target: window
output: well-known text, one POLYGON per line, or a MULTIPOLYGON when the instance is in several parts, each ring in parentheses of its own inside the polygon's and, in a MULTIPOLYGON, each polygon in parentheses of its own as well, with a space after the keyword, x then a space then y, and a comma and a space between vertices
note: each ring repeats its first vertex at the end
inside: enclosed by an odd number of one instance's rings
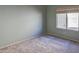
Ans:
POLYGON ((57 28, 66 29, 66 13, 60 13, 56 15, 57 21, 57 28))
POLYGON ((78 16, 79 14, 77 13, 67 13, 67 17, 68 19, 67 24, 67 28, 71 30, 75 30, 78 31, 78 16))
POLYGON ((57 14, 56 15, 56 27, 61 29, 65 29, 78 31, 79 29, 79 20, 78 16, 79 18, 79 13, 59 13, 57 14))

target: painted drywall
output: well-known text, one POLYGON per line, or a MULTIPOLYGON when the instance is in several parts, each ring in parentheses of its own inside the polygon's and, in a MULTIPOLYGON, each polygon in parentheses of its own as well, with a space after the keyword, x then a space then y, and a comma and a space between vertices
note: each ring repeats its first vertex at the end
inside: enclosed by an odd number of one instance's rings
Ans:
POLYGON ((43 6, 15 6, 17 5, 12 6, 8 5, 10 6, 5 5, 7 6, 3 5, 3 7, 1 4, 0 9, 0 46, 2 46, 8 44, 8 43, 20 40, 24 40, 22 39, 25 38, 35 35, 39 34, 43 32, 42 29, 43 31, 43 26, 42 28, 43 24, 42 25, 43 21, 44 14, 43 13, 45 9, 44 8, 43 6))
POLYGON ((43 11, 43 30, 42 34, 45 35, 46 33, 47 21, 46 22, 47 18, 47 5, 45 5, 43 11))
MULTIPOLYGON (((75 7, 77 6, 60 6, 50 5, 52 6, 48 6, 47 11, 47 33, 59 36, 60 37, 66 38, 69 39, 76 41, 79 41, 79 32, 71 30, 67 30, 61 29, 56 28, 56 10, 57 8, 68 7, 75 7)), ((77 8, 78 7, 79 7, 78 5, 77 8)))

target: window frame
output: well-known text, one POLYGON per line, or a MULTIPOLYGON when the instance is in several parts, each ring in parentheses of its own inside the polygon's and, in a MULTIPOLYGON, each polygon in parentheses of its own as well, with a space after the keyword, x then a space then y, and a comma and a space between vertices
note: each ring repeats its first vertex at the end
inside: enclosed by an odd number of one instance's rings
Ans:
MULTIPOLYGON (((57 25, 57 14, 56 17, 56 28, 61 29, 69 30, 76 31, 78 32, 79 30, 79 12, 65 12, 66 14, 66 29, 64 28, 58 28, 57 25), (67 14, 69 13, 78 13, 78 30, 68 29, 68 18, 67 14)), ((59 14, 64 14, 62 13, 56 13, 59 14)))
MULTIPOLYGON (((66 18, 67 22, 67 30, 79 31, 79 13, 75 12, 70 12, 68 13, 67 14, 67 20, 66 18), (78 15, 78 25, 77 30, 69 28, 68 27, 68 15, 69 13, 74 14, 72 13, 77 13, 78 15)), ((73 26, 73 28, 74 28, 74 27, 73 26)))
MULTIPOLYGON (((65 28, 59 28, 57 22, 58 24, 58 20, 57 15, 60 14, 65 14, 67 17, 66 13, 57 13, 56 16, 56 28, 62 29, 66 29, 66 22, 65 24, 65 28)), ((65 16, 66 19, 65 20, 68 18, 66 17, 65 16)))

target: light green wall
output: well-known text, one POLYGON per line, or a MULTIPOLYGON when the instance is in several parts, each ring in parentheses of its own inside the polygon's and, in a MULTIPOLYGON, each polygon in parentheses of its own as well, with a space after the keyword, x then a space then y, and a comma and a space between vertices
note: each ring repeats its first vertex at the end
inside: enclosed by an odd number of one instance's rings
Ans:
POLYGON ((47 34, 46 33, 47 21, 46 22, 47 18, 47 5, 45 5, 43 11, 44 11, 43 14, 43 35, 47 34))
POLYGON ((23 39, 23 38, 28 37, 30 36, 39 34, 43 32, 43 27, 42 26, 44 14, 43 13, 45 9, 44 10, 44 6, 9 6, 5 5, 7 6, 0 6, 0 46, 2 46, 8 44, 8 43, 23 39))
MULTIPOLYGON (((60 7, 74 7, 72 6, 54 6, 56 5, 52 6, 53 5, 49 6, 48 5, 47 12, 47 33, 50 33, 54 35, 58 35, 57 36, 69 39, 77 41, 79 41, 79 32, 71 30, 66 30, 68 31, 61 29, 57 29, 56 26, 56 9, 60 7)), ((78 7, 78 6, 77 5, 77 7, 78 7)))

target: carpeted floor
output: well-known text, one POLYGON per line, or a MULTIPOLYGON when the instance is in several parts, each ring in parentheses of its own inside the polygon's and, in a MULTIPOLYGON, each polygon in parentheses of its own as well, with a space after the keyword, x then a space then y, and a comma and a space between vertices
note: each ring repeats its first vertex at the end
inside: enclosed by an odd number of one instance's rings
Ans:
POLYGON ((34 39, 27 40, 21 43, 10 46, 2 49, 0 49, 1 54, 2 53, 64 53, 67 52, 65 53, 69 52, 73 53, 74 51, 76 53, 77 52, 78 54, 79 50, 79 44, 71 41, 58 38, 50 36, 41 36, 41 37, 34 39))

